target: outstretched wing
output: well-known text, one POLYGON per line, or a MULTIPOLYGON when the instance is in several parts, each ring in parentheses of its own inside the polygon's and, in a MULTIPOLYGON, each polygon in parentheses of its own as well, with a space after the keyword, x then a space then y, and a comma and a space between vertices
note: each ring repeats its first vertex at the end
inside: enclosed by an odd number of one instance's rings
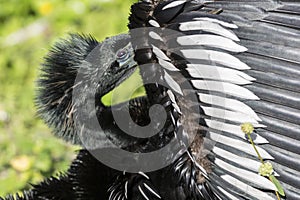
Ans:
MULTIPOLYGON (((212 167, 207 179, 215 193, 222 199, 274 199, 274 191, 278 190, 273 183, 257 173, 261 164, 256 153, 245 134, 241 129, 241 124, 248 122, 255 126, 255 131, 251 136, 262 159, 271 163, 274 168, 274 174, 280 182, 284 189, 286 199, 300 199, 300 83, 299 79, 300 69, 300 2, 290 1, 265 0, 261 1, 251 0, 206 0, 176 0, 168 1, 143 1, 133 5, 129 25, 130 29, 145 27, 152 27, 151 31, 145 31, 147 40, 144 45, 152 48, 153 60, 163 67, 164 72, 172 77, 172 72, 179 70, 193 86, 199 98, 196 105, 200 107, 200 125, 207 128, 208 132, 202 144, 209 152, 206 157, 211 161, 212 167), (167 29, 171 29, 179 34, 165 34, 167 29)), ((181 83, 175 83, 166 79, 173 91, 179 105, 182 97, 179 91, 185 91, 181 83)))

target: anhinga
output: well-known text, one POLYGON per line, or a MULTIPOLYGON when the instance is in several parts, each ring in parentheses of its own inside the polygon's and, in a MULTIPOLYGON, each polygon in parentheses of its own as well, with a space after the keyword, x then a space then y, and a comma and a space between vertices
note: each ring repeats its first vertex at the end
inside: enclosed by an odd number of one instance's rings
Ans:
MULTIPOLYGON (((162 1, 156 0, 143 0, 133 5, 129 19, 129 33, 109 38, 100 43, 90 36, 78 35, 71 35, 69 39, 57 43, 45 59, 37 101, 42 116, 53 129, 56 135, 75 144, 81 144, 84 148, 80 151, 67 172, 58 178, 50 178, 35 186, 18 199, 105 199, 114 200, 123 199, 137 200, 170 199, 174 200, 215 199, 288 199, 300 199, 300 56, 300 2, 284 0, 280 1, 274 0, 175 0, 162 1), (167 149, 164 154, 158 155, 159 159, 164 158, 163 167, 156 170, 140 171, 115 169, 98 161, 103 153, 112 152, 117 148, 139 155, 161 149, 172 142, 173 146, 167 149), (138 97, 116 105, 107 106, 101 102, 101 98, 129 77, 137 67, 139 69, 146 93, 145 97, 138 97), (132 136, 142 134, 139 128, 149 124, 158 134, 146 138, 132 136), (160 111, 151 114, 151 108, 158 104, 163 107, 165 115, 162 120, 160 111), (91 123, 95 116, 101 127, 101 131, 91 123), (121 118, 127 129, 123 130, 115 117, 121 118)), ((153 163, 142 163, 138 156, 128 161, 142 168, 153 163)), ((11 195, 6 199, 15 199, 11 195)))

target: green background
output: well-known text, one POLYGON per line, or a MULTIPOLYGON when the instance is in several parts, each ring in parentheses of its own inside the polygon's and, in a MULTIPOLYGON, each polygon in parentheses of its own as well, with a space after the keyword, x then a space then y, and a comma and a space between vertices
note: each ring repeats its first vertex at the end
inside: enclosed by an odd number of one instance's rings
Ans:
POLYGON ((127 31, 127 20, 133 0, 60 0, 44 1, 22 0, 0 0, 0 196, 21 191, 30 188, 29 182, 35 184, 45 178, 58 173, 67 169, 71 161, 75 156, 75 151, 80 147, 75 147, 56 138, 52 135, 50 130, 37 115, 34 103, 35 87, 40 65, 49 48, 60 38, 65 38, 68 33, 85 33, 90 34, 100 41, 106 37, 127 31))

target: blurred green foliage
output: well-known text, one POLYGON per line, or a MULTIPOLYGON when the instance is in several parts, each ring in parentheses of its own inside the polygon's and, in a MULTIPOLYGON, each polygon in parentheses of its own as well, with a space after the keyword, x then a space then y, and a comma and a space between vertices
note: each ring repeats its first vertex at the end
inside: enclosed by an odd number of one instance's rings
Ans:
POLYGON ((36 114, 36 108, 34 104, 35 90, 35 81, 39 73, 39 66, 51 45, 61 37, 66 37, 68 33, 89 33, 100 41, 106 37, 127 31, 127 19, 129 14, 130 6, 134 0, 55 0, 44 1, 24 0, 12 0, 8 1, 0 0, 0 196, 30 188, 29 183, 37 183, 45 177, 56 174, 67 169, 75 154, 75 150, 79 148, 66 143, 54 137, 50 130, 36 114))

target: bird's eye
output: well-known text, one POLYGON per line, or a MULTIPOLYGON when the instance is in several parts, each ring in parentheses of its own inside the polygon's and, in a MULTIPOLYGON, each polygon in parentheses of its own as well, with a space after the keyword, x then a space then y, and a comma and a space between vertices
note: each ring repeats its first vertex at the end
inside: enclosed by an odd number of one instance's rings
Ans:
POLYGON ((118 61, 121 62, 127 59, 129 54, 127 50, 125 49, 122 49, 118 50, 118 51, 116 55, 118 61))

